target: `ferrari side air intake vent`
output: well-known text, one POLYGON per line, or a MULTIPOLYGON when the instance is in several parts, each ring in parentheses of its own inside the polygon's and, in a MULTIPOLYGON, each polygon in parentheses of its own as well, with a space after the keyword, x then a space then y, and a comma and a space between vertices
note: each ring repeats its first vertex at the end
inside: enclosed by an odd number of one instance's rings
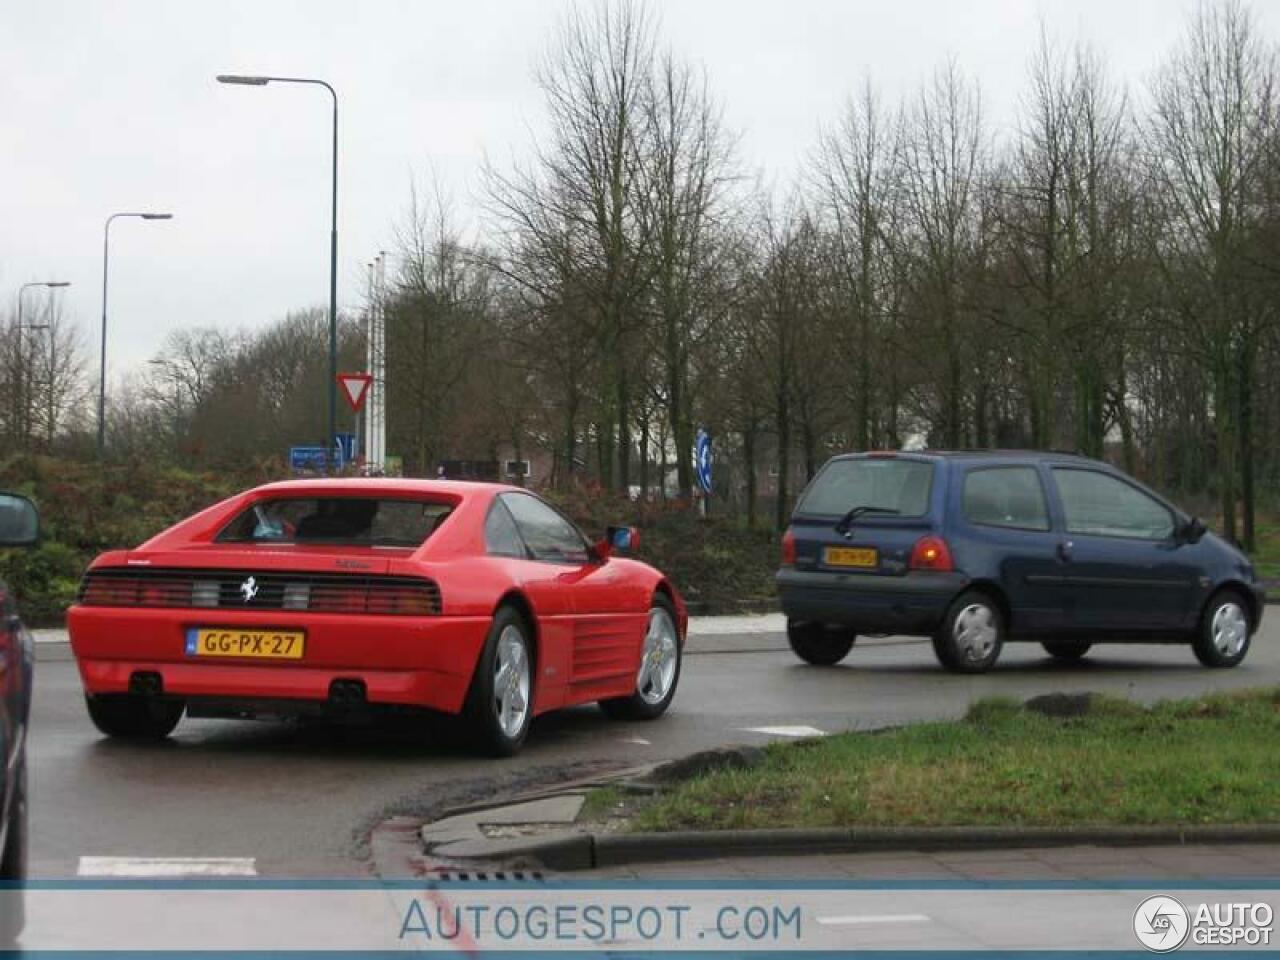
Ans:
POLYGON ((146 568, 99 568, 86 574, 80 583, 76 602, 85 606, 210 608, 264 610, 294 610, 327 613, 414 616, 437 615, 442 611, 439 585, 427 578, 272 571, 262 574, 245 571, 146 568))

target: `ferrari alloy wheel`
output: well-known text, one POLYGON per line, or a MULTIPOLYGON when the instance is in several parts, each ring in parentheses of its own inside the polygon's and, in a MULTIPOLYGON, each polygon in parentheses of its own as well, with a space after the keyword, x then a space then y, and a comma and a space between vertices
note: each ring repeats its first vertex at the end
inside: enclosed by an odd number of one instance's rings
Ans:
POLYGON ((1193 644, 1194 653, 1203 665, 1216 668, 1234 667, 1242 661, 1247 653, 1251 642, 1251 624, 1247 604, 1238 594, 1230 590, 1223 590, 1213 597, 1205 610, 1200 627, 1193 644))
POLYGON ((179 700, 158 700, 123 694, 119 695, 86 695, 86 704, 90 718, 99 731, 110 737, 138 740, 161 740, 167 737, 177 725, 183 715, 185 703, 179 700))
POLYGON ((493 707, 501 732, 507 737, 517 736, 523 729, 527 719, 531 685, 529 665, 525 642, 519 627, 513 624, 504 627, 498 641, 497 656, 494 663, 493 698, 493 707))
POLYGON ((496 614, 472 684, 466 712, 472 732, 484 750, 496 756, 511 756, 519 750, 527 735, 533 711, 533 655, 528 626, 520 612, 504 605, 496 614))
POLYGON ((660 716, 669 706, 674 696, 680 673, 682 653, 673 605, 665 594, 657 594, 650 609, 637 672, 635 690, 630 696, 600 701, 601 709, 611 718, 629 720, 649 720, 660 716))

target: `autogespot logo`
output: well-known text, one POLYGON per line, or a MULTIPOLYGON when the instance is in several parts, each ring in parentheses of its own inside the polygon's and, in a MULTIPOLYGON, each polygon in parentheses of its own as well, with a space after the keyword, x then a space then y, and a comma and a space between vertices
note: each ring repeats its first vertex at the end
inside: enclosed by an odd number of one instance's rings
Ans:
POLYGON ((1182 903, 1170 896, 1158 895, 1144 900, 1135 911, 1133 925, 1135 934, 1144 947, 1152 951, 1161 953, 1175 950, 1185 942, 1190 928, 1190 917, 1182 903))

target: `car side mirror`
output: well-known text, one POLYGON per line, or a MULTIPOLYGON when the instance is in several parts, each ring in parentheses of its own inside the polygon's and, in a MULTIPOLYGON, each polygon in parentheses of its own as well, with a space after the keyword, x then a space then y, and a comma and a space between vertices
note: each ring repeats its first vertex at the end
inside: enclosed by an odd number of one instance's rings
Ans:
POLYGON ((628 553, 636 549, 639 544, 639 531, 636 527, 622 526, 609 526, 606 531, 605 537, 594 545, 594 549, 598 558, 603 560, 615 553, 628 553))
POLYGON ((1204 536, 1207 531, 1206 525, 1197 517, 1193 516, 1183 524, 1180 533, 1180 538, 1183 542, 1190 543, 1196 543, 1204 536))
POLYGON ((25 497, 11 494, 0 494, 0 547, 22 547, 31 546, 38 542, 40 532, 38 511, 32 502, 25 497))

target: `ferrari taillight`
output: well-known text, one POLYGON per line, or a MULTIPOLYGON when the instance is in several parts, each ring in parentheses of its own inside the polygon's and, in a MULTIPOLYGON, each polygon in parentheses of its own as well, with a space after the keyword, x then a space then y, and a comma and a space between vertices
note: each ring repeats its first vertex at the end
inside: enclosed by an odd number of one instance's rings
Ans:
POLYGON ((138 580, 129 578, 95 578, 90 574, 83 588, 79 602, 87 605, 110 606, 130 606, 137 605, 142 584, 138 580))
POLYGON ((389 590, 370 591, 368 598, 368 613, 399 615, 427 614, 431 612, 429 598, 414 591, 402 589, 391 589, 389 590))
POLYGON ((909 561, 909 570, 924 570, 942 572, 949 572, 954 569, 951 552, 945 540, 936 536, 926 536, 919 539, 913 547, 909 561))
POLYGON ((366 609, 366 591, 361 588, 350 588, 327 586, 311 589, 308 609, 319 612, 342 613, 364 613, 366 609))

